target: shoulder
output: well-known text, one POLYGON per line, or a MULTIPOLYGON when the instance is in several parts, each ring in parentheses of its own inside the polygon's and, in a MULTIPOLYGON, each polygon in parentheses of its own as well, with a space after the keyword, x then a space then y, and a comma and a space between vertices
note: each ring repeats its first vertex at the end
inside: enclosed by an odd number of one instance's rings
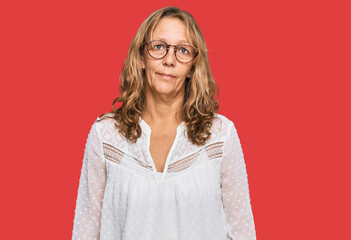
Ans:
POLYGON ((227 138, 228 140, 229 134, 230 132, 234 132, 233 127, 234 129, 234 125, 232 121, 227 117, 221 114, 217 113, 215 113, 212 122, 212 126, 210 131, 211 133, 211 141, 223 141, 225 142, 227 138))
POLYGON ((89 135, 98 135, 101 140, 101 134, 106 135, 105 133, 112 132, 114 131, 109 131, 115 129, 115 125, 114 124, 116 121, 112 118, 113 114, 108 113, 101 118, 102 117, 98 116, 92 121, 91 120, 90 126, 89 135))
POLYGON ((103 117, 99 116, 96 119, 94 123, 94 125, 97 125, 97 128, 102 129, 111 129, 115 127, 116 120, 112 117, 114 117, 113 113, 106 113, 103 117))
POLYGON ((215 113, 214 116, 213 122, 212 122, 215 129, 223 131, 226 131, 233 127, 235 128, 234 125, 233 121, 231 120, 227 117, 221 114, 217 113, 215 113))
POLYGON ((110 112, 103 115, 103 116, 101 115, 96 118, 95 122, 99 122, 107 119, 112 119, 114 116, 114 114, 110 112))

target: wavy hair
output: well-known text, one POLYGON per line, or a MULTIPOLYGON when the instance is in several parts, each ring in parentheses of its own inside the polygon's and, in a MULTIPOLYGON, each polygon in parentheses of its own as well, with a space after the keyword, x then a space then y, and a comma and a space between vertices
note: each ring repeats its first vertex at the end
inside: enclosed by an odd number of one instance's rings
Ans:
POLYGON ((112 104, 112 111, 104 113, 100 115, 101 120, 107 117, 116 119, 115 125, 123 136, 135 143, 141 134, 141 128, 139 124, 139 118, 143 112, 145 101, 145 74, 142 69, 141 60, 144 49, 144 43, 150 40, 153 32, 158 22, 165 17, 178 18, 185 24, 187 31, 188 38, 192 41, 193 46, 197 47, 199 51, 198 56, 193 60, 190 77, 186 77, 184 102, 181 109, 187 130, 188 139, 194 144, 199 145, 204 145, 211 135, 210 130, 212 126, 212 121, 219 106, 218 101, 214 98, 219 96, 219 90, 211 72, 208 58, 207 49, 203 36, 195 20, 190 13, 183 11, 176 7, 165 7, 154 12, 141 24, 130 45, 127 57, 124 61, 121 74, 119 79, 121 83, 119 87, 120 96, 115 99, 112 104), (114 111, 116 102, 123 103, 118 109, 114 111))

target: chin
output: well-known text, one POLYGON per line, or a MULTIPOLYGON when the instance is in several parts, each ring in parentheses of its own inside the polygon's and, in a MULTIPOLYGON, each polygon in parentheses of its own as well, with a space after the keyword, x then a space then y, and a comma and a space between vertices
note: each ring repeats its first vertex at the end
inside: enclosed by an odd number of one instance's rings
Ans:
POLYGON ((175 89, 174 88, 173 84, 165 82, 158 82, 154 89, 158 92, 164 94, 168 94, 174 92, 175 89))
POLYGON ((157 88, 155 92, 161 95, 162 93, 162 95, 166 95, 170 94, 174 92, 174 89, 168 88, 157 88))

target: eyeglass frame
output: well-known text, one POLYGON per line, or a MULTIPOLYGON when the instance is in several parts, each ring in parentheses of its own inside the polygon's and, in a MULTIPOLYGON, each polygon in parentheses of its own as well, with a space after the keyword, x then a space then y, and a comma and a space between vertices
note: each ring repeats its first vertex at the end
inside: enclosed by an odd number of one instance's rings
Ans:
POLYGON ((166 52, 164 56, 160 58, 156 58, 152 56, 149 52, 148 47, 146 49, 150 57, 154 58, 152 59, 157 59, 159 60, 164 58, 168 54, 169 50, 170 47, 174 47, 175 53, 175 58, 181 63, 189 63, 193 61, 195 59, 199 52, 198 48, 197 48, 193 46, 188 44, 170 45, 165 42, 161 40, 153 40, 151 41, 145 42, 144 45, 147 45, 151 43, 152 42, 158 41, 164 43, 166 46, 166 52), (176 53, 179 46, 185 46, 183 45, 191 47, 194 49, 195 53, 195 54, 192 60, 188 62, 183 62, 178 59, 176 53))

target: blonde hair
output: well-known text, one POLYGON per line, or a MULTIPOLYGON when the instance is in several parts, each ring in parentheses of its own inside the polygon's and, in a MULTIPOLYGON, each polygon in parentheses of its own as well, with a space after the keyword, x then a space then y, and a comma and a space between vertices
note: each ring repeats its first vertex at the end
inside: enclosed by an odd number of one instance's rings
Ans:
POLYGON ((210 130, 215 113, 219 107, 218 101, 214 97, 220 93, 217 85, 213 78, 208 60, 207 49, 203 36, 197 24, 191 14, 176 7, 165 7, 154 12, 141 24, 130 45, 127 57, 124 62, 120 78, 121 84, 119 90, 121 95, 115 99, 112 104, 112 111, 100 115, 101 120, 106 117, 111 117, 109 113, 113 113, 113 117, 116 121, 115 126, 119 129, 118 131, 129 140, 135 143, 141 134, 141 128, 139 125, 139 119, 144 108, 145 100, 145 74, 142 70, 141 60, 144 49, 144 43, 150 40, 153 31, 160 20, 165 17, 178 18, 185 24, 187 31, 188 38, 193 42, 190 43, 200 51, 192 63, 192 65, 190 77, 186 78, 184 102, 181 109, 187 129, 188 139, 193 143, 197 145, 204 145, 211 135, 210 130), (115 111, 114 106, 117 101, 123 104, 115 111))

